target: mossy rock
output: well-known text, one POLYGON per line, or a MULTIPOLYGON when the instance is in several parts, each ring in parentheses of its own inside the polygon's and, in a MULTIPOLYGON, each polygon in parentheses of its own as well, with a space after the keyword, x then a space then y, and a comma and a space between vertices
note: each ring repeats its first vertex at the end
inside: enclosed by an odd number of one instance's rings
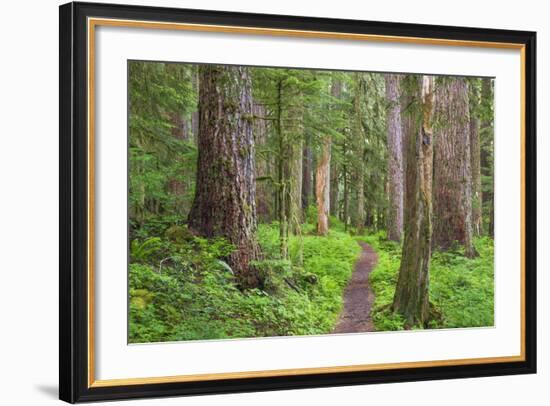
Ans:
POLYGON ((177 225, 173 225, 167 229, 165 233, 166 238, 174 242, 179 242, 192 241, 194 237, 187 227, 177 225))

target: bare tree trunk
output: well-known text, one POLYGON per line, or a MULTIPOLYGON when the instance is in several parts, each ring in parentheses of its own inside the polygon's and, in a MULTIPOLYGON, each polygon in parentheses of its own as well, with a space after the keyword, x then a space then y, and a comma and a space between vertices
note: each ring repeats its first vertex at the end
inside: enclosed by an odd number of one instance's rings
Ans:
MULTIPOLYGON (((330 177, 329 210, 330 214, 334 216, 338 216, 339 204, 339 178, 338 169, 339 171, 338 163, 336 159, 334 159, 334 152, 335 144, 331 143, 331 150, 330 177)), ((331 96, 338 100, 340 100, 342 96, 342 83, 338 78, 333 78, 332 81, 331 92, 331 96)))
MULTIPOLYGON (((261 182, 256 182, 256 198, 257 214, 260 221, 266 222, 270 222, 272 210, 272 182, 268 182, 265 178, 270 175, 269 166, 269 156, 257 155, 256 164, 256 179, 263 179, 261 182)), ((253 114, 255 118, 253 123, 253 127, 256 150, 266 146, 268 134, 267 122, 264 118, 267 114, 266 110, 263 105, 257 104, 253 104, 253 114)))
POLYGON ((287 141, 283 130, 282 103, 282 81, 280 78, 277 85, 277 96, 276 127, 278 142, 277 173, 277 181, 278 187, 277 202, 279 225, 279 232, 280 252, 281 258, 288 259, 289 255, 288 250, 288 219, 287 200, 288 186, 286 176, 287 172, 283 155, 286 154, 287 141))
MULTIPOLYGON (((480 144, 482 144, 480 156, 480 161, 481 171, 485 178, 494 182, 493 166, 494 168, 493 160, 492 147, 494 134, 493 133, 493 123, 487 118, 490 116, 487 111, 491 108, 493 95, 492 84, 492 79, 483 77, 481 89, 481 100, 482 108, 485 112, 483 119, 480 124, 480 144)), ((482 194, 482 202, 489 202, 489 216, 488 233, 492 238, 494 235, 494 184, 491 184, 482 194)))
POLYGON ((358 234, 362 234, 364 230, 365 220, 365 207, 364 184, 364 164, 365 142, 365 135, 362 123, 363 115, 363 111, 361 107, 362 99, 364 94, 365 84, 364 79, 360 73, 355 73, 355 85, 353 101, 353 122, 352 126, 353 136, 355 142, 356 160, 355 164, 356 174, 356 185, 357 203, 355 221, 356 230, 358 234))
POLYGON ((386 94, 386 99, 388 104, 388 108, 386 117, 387 131, 388 159, 388 186, 389 204, 387 224, 388 232, 388 239, 395 241, 400 241, 403 230, 403 162, 401 109, 399 97, 399 75, 385 74, 386 94))
POLYGON ((472 257, 477 255, 472 240, 472 188, 468 86, 465 78, 442 78, 436 89, 436 99, 435 114, 437 125, 434 138, 434 229, 433 234, 434 246, 444 250, 451 248, 455 242, 465 245, 465 256, 472 257))
POLYGON ((303 155, 303 141, 304 137, 303 112, 303 95, 299 92, 293 92, 286 95, 289 100, 283 112, 283 127, 285 146, 287 153, 283 158, 285 161, 285 182, 288 186, 287 195, 287 218, 289 222, 290 231, 294 234, 301 234, 302 212, 302 177, 303 167, 302 163, 303 155))
POLYGON ((251 83, 248 68, 237 67, 204 65, 200 67, 199 116, 199 152, 195 198, 188 219, 189 227, 197 233, 206 237, 224 237, 237 248, 228 258, 228 262, 237 276, 239 284, 242 288, 254 288, 260 286, 260 277, 258 271, 250 262, 260 258, 260 249, 255 238, 256 227, 254 139, 252 129, 252 106, 251 83))
POLYGON ((349 220, 349 166, 345 161, 347 154, 347 143, 348 142, 344 141, 343 150, 344 159, 343 172, 343 208, 342 213, 343 211, 342 219, 344 223, 344 227, 346 232, 348 230, 349 220))
POLYGON ((318 213, 317 234, 322 235, 328 235, 328 228, 329 200, 330 199, 329 192, 330 163, 331 155, 330 157, 331 140, 329 136, 328 136, 323 139, 322 151, 318 163, 316 171, 316 194, 318 213))
MULTIPOLYGON (((186 185, 182 178, 184 178, 183 174, 178 174, 181 176, 175 176, 168 180, 168 191, 173 196, 174 208, 176 212, 180 215, 184 214, 186 185)), ((182 114, 174 113, 170 113, 170 120, 172 124, 171 132, 174 138, 178 140, 187 140, 189 135, 188 132, 187 121, 184 119, 182 114)))
POLYGON ((331 152, 330 178, 330 205, 330 215, 338 218, 339 208, 339 175, 338 171, 339 167, 337 162, 334 158, 334 154, 335 153, 331 152))
MULTIPOLYGON (((323 141, 322 148, 316 171, 316 195, 318 212, 317 233, 320 235, 328 235, 329 224, 328 219, 330 213, 331 193, 330 189, 331 183, 331 156, 332 140, 330 136, 324 136, 323 141)), ((341 93, 341 82, 334 78, 333 77, 331 87, 331 93, 332 97, 339 98, 341 93)))
POLYGON ((479 79, 471 79, 470 94, 470 142, 471 162, 472 184, 472 223, 473 233, 478 236, 482 234, 482 190, 481 175, 480 132, 480 125, 478 113, 480 102, 480 94, 478 86, 477 86, 479 79))
MULTIPOLYGON (((416 76, 412 75, 402 75, 400 82, 401 98, 401 111, 402 133, 402 149, 403 159, 402 161, 404 178, 407 171, 407 145, 409 145, 409 138, 414 136, 418 126, 415 120, 415 110, 414 101, 419 98, 414 96, 418 91, 417 80, 416 76)), ((403 192, 404 200, 407 193, 406 188, 407 184, 405 180, 403 183, 403 192)))
POLYGON ((433 159, 432 126, 434 77, 424 76, 417 80, 422 80, 421 92, 421 99, 422 109, 415 114, 421 115, 421 126, 415 131, 415 135, 409 138, 407 147, 407 171, 406 175, 407 189, 405 212, 405 231, 399 275, 392 307, 394 311, 400 313, 405 319, 407 328, 417 325, 426 326, 429 319, 429 272, 431 251, 432 185, 433 159))
POLYGON ((305 144, 303 150, 302 191, 302 207, 305 211, 311 203, 311 198, 313 194, 312 171, 312 155, 311 140, 309 136, 305 139, 305 144))

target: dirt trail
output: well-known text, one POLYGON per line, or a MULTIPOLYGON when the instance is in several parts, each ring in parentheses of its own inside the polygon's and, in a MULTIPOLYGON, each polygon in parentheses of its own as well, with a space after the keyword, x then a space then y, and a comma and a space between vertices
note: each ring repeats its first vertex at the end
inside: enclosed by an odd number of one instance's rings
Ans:
POLYGON ((378 256, 371 246, 363 242, 358 242, 362 249, 361 255, 355 265, 353 274, 344 292, 344 307, 333 333, 349 333, 375 331, 370 313, 371 307, 374 301, 374 295, 372 291, 368 280, 370 273, 374 268, 378 260, 378 256))

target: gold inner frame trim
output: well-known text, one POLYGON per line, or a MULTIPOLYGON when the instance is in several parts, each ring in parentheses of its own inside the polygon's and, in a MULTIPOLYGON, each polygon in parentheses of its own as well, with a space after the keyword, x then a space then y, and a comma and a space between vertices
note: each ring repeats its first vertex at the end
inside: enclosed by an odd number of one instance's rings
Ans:
POLYGON ((175 23, 98 18, 89 18, 87 23, 88 59, 87 63, 88 97, 88 276, 88 388, 119 386, 233 379, 257 378, 368 371, 389 370, 403 368, 415 368, 520 362, 526 360, 525 335, 525 166, 525 141, 526 133, 525 112, 526 106, 525 45, 516 43, 491 42, 366 34, 266 28, 218 25, 175 23), (152 377, 95 380, 95 328, 94 303, 95 299, 94 256, 94 232, 95 160, 95 31, 96 26, 103 26, 225 33, 306 38, 351 40, 422 45, 470 47, 520 50, 520 78, 521 88, 520 115, 521 159, 521 238, 520 301, 520 355, 511 356, 389 363, 271 370, 215 373, 152 377))

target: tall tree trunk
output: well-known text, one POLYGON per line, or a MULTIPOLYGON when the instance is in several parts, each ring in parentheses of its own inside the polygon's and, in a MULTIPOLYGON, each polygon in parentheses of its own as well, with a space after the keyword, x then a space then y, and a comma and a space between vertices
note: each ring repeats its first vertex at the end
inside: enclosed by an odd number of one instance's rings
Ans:
POLYGON ((424 76, 416 80, 422 81, 420 92, 422 108, 416 114, 422 124, 416 128, 415 135, 408 138, 407 153, 407 170, 406 174, 407 190, 405 201, 405 231, 399 275, 392 307, 394 311, 400 313, 405 319, 407 328, 417 325, 425 326, 429 319, 429 272, 431 251, 432 189, 433 157, 432 129, 434 77, 424 76))
POLYGON ((387 133, 388 157, 388 187, 389 203, 387 223, 388 233, 388 239, 395 241, 400 241, 403 230, 403 163, 401 109, 399 97, 399 75, 385 74, 385 80, 386 99, 388 104, 388 108, 386 117, 387 133))
POLYGON ((488 78, 482 78, 481 97, 480 103, 483 113, 480 125, 480 140, 481 148, 480 159, 481 171, 485 179, 490 179, 490 184, 485 186, 482 196, 482 202, 487 202, 489 222, 487 231, 492 238, 494 235, 494 177, 493 171, 494 167, 493 160, 493 124, 490 118, 492 115, 492 100, 493 96, 492 79, 488 78))
POLYGON ((358 234, 362 234, 364 230, 365 220, 364 171, 365 135, 362 122, 363 118, 363 110, 361 107, 363 99, 365 87, 364 79, 360 73, 355 73, 355 86, 353 100, 353 110, 352 127, 354 143, 354 148, 356 156, 355 169, 356 192, 357 198, 355 221, 356 230, 358 234))
MULTIPOLYGON (((415 120, 415 112, 416 114, 414 103, 418 98, 414 96, 418 89, 416 76, 412 75, 402 75, 400 82, 401 98, 401 111, 402 133, 402 151, 403 159, 402 161, 404 178, 407 171, 407 147, 410 141, 409 138, 415 136, 418 126, 415 120)), ((403 196, 405 197, 407 193, 406 188, 407 184, 405 180, 403 183, 403 196)))
POLYGON ((343 146, 343 151, 344 161, 342 174, 343 176, 343 200, 342 219, 344 223, 344 227, 346 232, 348 230, 349 220, 349 166, 346 160, 347 160, 348 148, 345 140, 343 146))
POLYGON ((472 257, 477 254, 473 246, 472 235, 472 189, 469 112, 468 87, 466 78, 441 78, 436 89, 435 115, 437 124, 434 137, 434 225, 433 238, 435 247, 445 250, 449 249, 457 242, 465 246, 465 256, 472 257))
MULTIPOLYGON (((182 216, 184 214, 186 183, 182 180, 184 174, 180 173, 179 176, 172 177, 168 181, 168 191, 173 197, 174 206, 175 212, 182 216)), ((187 140, 189 136, 188 128, 188 124, 181 113, 172 112, 170 115, 170 119, 172 126, 171 132, 174 138, 178 140, 187 140)))
POLYGON ((286 176, 285 158, 287 143, 283 129, 282 104, 282 100, 283 84, 280 78, 277 84, 276 121, 275 120, 277 134, 278 144, 277 171, 277 181, 278 187, 277 200, 277 204, 279 224, 279 231, 280 253, 282 259, 288 259, 288 219, 287 200, 288 186, 286 176))
POLYGON ((471 79, 470 84, 470 143, 471 161, 472 183, 472 223, 473 233, 478 236, 482 234, 482 184, 481 182, 480 127, 479 117, 480 95, 478 84, 479 79, 471 79))
MULTIPOLYGON (((332 139, 330 135, 323 137, 321 151, 316 170, 316 196, 318 212, 317 231, 318 235, 327 235, 329 227, 328 217, 330 213, 331 193, 331 159, 332 139)), ((341 82, 333 77, 331 85, 331 96, 335 98, 339 98, 341 94, 341 82)))
POLYGON ((293 234, 300 234, 302 221, 302 169, 304 128, 303 125, 303 97, 301 93, 297 94, 292 94, 290 103, 286 108, 283 119, 286 144, 287 155, 284 157, 285 161, 285 179, 288 186, 287 203, 287 217, 289 222, 290 230, 293 234))
MULTIPOLYGON (((335 143, 331 143, 331 148, 330 177, 329 209, 330 215, 337 217, 339 209, 339 166, 337 161, 335 158, 335 143)), ((331 96, 337 100, 340 100, 342 96, 342 81, 335 77, 332 79, 331 92, 331 96)), ((339 111, 339 106, 332 109, 339 111)), ((341 132, 343 130, 339 129, 337 130, 341 132)))
MULTIPOLYGON (((256 199, 257 213, 258 217, 261 222, 269 223, 272 219, 271 215, 272 209, 272 182, 269 182, 265 179, 270 175, 269 166, 269 156, 263 156, 266 154, 257 154, 256 163, 256 179, 263 179, 256 182, 256 199)), ((267 121, 264 119, 267 115, 266 109, 260 104, 253 104, 253 113, 255 118, 253 123, 253 127, 256 150, 266 146, 267 142, 268 132, 267 121)))
POLYGON ((311 203, 311 198, 313 195, 312 163, 312 159, 311 137, 307 136, 305 140, 305 144, 303 150, 302 180, 302 207, 305 211, 311 203))
POLYGON ((195 197, 188 219, 189 226, 195 232, 206 237, 224 237, 237 248, 229 255, 228 262, 236 275, 241 288, 254 288, 260 286, 260 277, 258 271, 250 262, 260 258, 260 249, 255 237, 257 225, 255 199, 255 180, 254 141, 252 127, 252 106, 251 83, 248 68, 237 67, 204 65, 200 67, 198 165, 195 197))
POLYGON ((331 138, 327 136, 323 138, 322 150, 318 162, 316 172, 316 194, 318 213, 317 234, 322 235, 327 235, 329 226, 328 221, 330 194, 330 163, 331 157, 330 153, 331 143, 331 138))
POLYGON ((332 148, 331 156, 330 173, 330 197, 329 201, 330 213, 331 216, 338 217, 339 209, 339 168, 338 163, 336 159, 334 159, 334 148, 332 148))

